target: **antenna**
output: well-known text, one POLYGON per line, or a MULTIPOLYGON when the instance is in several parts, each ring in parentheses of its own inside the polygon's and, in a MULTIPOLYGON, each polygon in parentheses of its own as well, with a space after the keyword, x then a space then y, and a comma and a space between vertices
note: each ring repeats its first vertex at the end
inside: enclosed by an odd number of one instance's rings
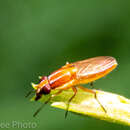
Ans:
POLYGON ((26 98, 34 92, 36 91, 34 90, 32 90, 28 92, 25 97, 26 97, 26 98))

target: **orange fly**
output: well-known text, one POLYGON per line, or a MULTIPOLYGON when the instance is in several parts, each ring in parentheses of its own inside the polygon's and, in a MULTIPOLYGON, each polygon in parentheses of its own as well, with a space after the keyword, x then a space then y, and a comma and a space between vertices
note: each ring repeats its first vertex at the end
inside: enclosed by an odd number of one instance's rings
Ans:
MULTIPOLYGON (((35 101, 39 100, 42 96, 42 95, 46 95, 50 93, 52 89, 53 90, 58 90, 58 92, 51 96, 44 104, 47 104, 52 98, 60 93, 64 90, 70 89, 71 87, 74 93, 73 96, 69 99, 67 109, 65 116, 66 118, 68 112, 69 104, 75 96, 77 92, 77 88, 79 88, 83 90, 84 91, 94 94, 95 99, 96 99, 104 111, 106 112, 105 108, 102 105, 97 98, 96 93, 94 90, 86 88, 78 85, 83 84, 91 83, 96 80, 102 77, 103 77, 113 70, 117 66, 117 62, 115 58, 108 56, 99 56, 101 57, 96 57, 87 59, 85 60, 72 63, 67 63, 59 69, 51 74, 47 77, 47 76, 40 77, 40 83, 38 84, 32 84, 36 94, 35 101)), ((35 116, 40 111, 42 107, 38 109, 34 115, 35 116)))

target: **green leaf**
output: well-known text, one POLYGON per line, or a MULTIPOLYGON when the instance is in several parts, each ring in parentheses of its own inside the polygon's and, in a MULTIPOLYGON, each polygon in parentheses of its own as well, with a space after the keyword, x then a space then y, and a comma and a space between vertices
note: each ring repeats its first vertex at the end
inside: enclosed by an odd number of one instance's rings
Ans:
MULTIPOLYGON (((85 92, 82 90, 78 89, 78 91, 75 97, 70 103, 69 107, 69 111, 79 114, 89 116, 103 120, 110 121, 108 122, 118 123, 130 126, 130 100, 122 96, 115 94, 98 90, 93 90, 97 92, 97 97, 100 102, 107 112, 108 113, 105 113, 101 106, 94 97, 94 95, 90 93, 85 92)), ((54 97, 50 102, 52 107, 54 107, 66 110, 68 101, 73 94, 72 88, 64 91, 60 94, 54 97)), ((46 96, 43 96, 41 100, 40 101, 42 102, 48 99, 49 96, 52 96, 50 95, 46 96)), ((53 90, 51 94, 56 93, 56 90, 53 90)))

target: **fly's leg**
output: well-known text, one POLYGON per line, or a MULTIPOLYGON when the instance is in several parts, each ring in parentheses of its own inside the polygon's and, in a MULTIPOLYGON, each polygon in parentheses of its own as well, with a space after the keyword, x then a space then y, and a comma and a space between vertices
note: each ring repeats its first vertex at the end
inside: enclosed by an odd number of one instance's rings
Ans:
POLYGON ((79 88, 83 90, 84 91, 94 94, 94 97, 100 105, 104 112, 107 113, 106 109, 105 109, 98 99, 97 96, 96 92, 93 90, 86 88, 85 88, 81 86, 76 86, 79 88))
POLYGON ((61 90, 66 90, 70 88, 72 88, 73 92, 74 92, 73 96, 69 99, 66 110, 65 117, 66 118, 68 113, 69 105, 72 100, 75 96, 77 92, 76 86, 75 88, 73 85, 75 82, 75 80, 73 79, 68 82, 59 87, 58 87, 54 89, 61 90))
POLYGON ((65 119, 67 117, 68 113, 69 105, 72 100, 76 95, 77 91, 77 88, 73 86, 72 89, 74 93, 72 97, 68 100, 67 109, 66 108, 65 119))
POLYGON ((35 117, 41 110, 44 106, 46 104, 53 98, 62 92, 62 90, 59 90, 58 92, 50 96, 48 100, 43 103, 37 110, 34 114, 33 117, 35 117))
POLYGON ((32 90, 28 92, 25 96, 26 98, 34 92, 36 91, 34 90, 32 90))

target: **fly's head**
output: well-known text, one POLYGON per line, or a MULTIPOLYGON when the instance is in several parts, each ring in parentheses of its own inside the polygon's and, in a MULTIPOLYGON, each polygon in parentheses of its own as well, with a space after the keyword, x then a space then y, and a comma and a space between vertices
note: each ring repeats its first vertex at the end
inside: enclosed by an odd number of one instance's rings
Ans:
POLYGON ((42 76, 44 77, 40 77, 40 83, 36 85, 32 83, 33 88, 36 90, 36 94, 35 101, 39 100, 42 96, 44 94, 45 95, 50 93, 51 92, 51 88, 49 83, 48 80, 47 76, 42 76))

